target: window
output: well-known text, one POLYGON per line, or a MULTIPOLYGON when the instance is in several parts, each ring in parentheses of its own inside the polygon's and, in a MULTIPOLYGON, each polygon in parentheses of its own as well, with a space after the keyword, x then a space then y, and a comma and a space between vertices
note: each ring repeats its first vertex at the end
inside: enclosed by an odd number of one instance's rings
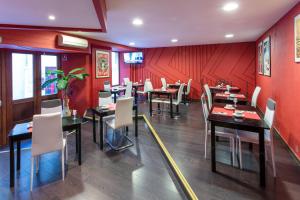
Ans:
MULTIPOLYGON (((56 78, 56 75, 47 75, 46 73, 49 71, 57 70, 57 56, 53 55, 42 55, 41 58, 41 82, 42 84, 46 81, 53 78, 56 78)), ((49 84, 46 88, 42 89, 42 96, 50 95, 58 93, 57 92, 56 83, 49 84)))
POLYGON ((13 100, 17 100, 22 99, 29 98, 33 97, 33 56, 32 54, 12 53, 12 70, 13 90, 13 100))
POLYGON ((112 85, 119 85, 119 53, 115 52, 112 52, 112 57, 111 55, 112 63, 112 85))

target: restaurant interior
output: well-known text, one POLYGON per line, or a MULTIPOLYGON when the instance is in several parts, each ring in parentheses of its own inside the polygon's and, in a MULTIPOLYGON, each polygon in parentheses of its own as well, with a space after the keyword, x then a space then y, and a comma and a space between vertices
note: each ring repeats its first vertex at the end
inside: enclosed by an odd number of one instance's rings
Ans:
POLYGON ((0 8, 0 199, 106 199, 167 199, 229 199, 279 199, 292 200, 300 198, 300 108, 299 103, 300 73, 300 0, 192 0, 188 1, 174 0, 149 1, 145 0, 55 0, 49 1, 27 0, 1 0, 0 8))

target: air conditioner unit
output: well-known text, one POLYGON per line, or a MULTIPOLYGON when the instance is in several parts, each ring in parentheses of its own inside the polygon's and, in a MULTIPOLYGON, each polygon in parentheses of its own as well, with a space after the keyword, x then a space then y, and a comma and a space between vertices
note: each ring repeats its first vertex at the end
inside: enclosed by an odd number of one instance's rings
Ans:
POLYGON ((78 38, 66 35, 58 35, 58 45, 64 47, 81 48, 83 49, 88 48, 88 40, 80 38, 78 38))
POLYGON ((0 43, 2 43, 2 37, 0 35, 0 43))

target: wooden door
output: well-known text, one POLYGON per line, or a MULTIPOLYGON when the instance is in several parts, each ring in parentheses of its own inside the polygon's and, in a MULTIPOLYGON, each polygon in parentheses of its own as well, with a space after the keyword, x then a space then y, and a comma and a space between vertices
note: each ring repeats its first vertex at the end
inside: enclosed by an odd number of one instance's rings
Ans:
POLYGON ((0 146, 1 146, 7 143, 7 137, 6 118, 6 86, 5 81, 6 83, 6 78, 5 73, 6 75, 5 61, 5 57, 6 53, 4 50, 0 50, 0 146))

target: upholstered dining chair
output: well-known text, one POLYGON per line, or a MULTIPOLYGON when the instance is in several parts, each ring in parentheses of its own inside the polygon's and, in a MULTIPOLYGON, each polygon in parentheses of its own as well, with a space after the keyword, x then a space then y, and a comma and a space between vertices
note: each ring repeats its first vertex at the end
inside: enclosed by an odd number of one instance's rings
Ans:
POLYGON ((256 87, 253 93, 251 102, 251 106, 256 107, 259 94, 260 94, 261 88, 262 87, 257 86, 256 87))
POLYGON ((126 89, 125 93, 124 98, 128 98, 132 96, 132 86, 133 84, 130 80, 129 83, 128 81, 126 85, 126 89))
POLYGON ((104 91, 110 91, 111 89, 111 85, 109 81, 104 81, 104 91))
MULTIPOLYGON (((125 146, 132 146, 133 144, 133 142, 126 136, 124 132, 126 127, 133 124, 132 114, 133 102, 133 97, 128 97, 130 98, 126 98, 118 99, 116 103, 115 113, 115 117, 112 119, 106 121, 105 126, 105 132, 107 135, 107 131, 108 127, 112 129, 114 135, 116 130, 120 130, 123 137, 126 137, 130 143, 131 144, 125 146)), ((109 143, 113 150, 120 150, 120 146, 113 146, 115 145, 109 143)))
MULTIPOLYGON (((32 146, 31 153, 32 151, 31 164, 31 170, 30 189, 32 192, 33 183, 34 160, 41 155, 47 153, 55 151, 61 151, 61 157, 62 177, 64 181, 64 166, 65 162, 64 151, 65 149, 67 155, 66 139, 63 138, 62 121, 61 114, 62 113, 58 112, 56 113, 36 115, 33 116, 32 135, 32 146)), ((36 170, 38 173, 39 167, 39 161, 36 164, 36 170)))
POLYGON ((188 81, 186 90, 185 95, 186 100, 187 99, 190 93, 191 89, 191 87, 192 79, 189 79, 188 81))
POLYGON ((149 92, 153 90, 153 86, 150 80, 151 79, 146 79, 144 85, 144 90, 142 91, 137 91, 138 94, 143 95, 147 95, 149 99, 149 92))
POLYGON ((125 86, 126 85, 128 85, 126 84, 131 81, 130 80, 128 77, 124 77, 126 78, 123 78, 125 86))
MULTIPOLYGON (((273 130, 273 123, 275 115, 276 102, 270 98, 269 98, 267 102, 264 118, 265 123, 271 128, 269 130, 265 130, 264 135, 265 140, 265 144, 269 149, 271 154, 271 158, 273 170, 273 176, 276 177, 275 154, 274 156, 274 138, 272 128, 273 130)), ((255 144, 259 144, 259 142, 258 133, 251 132, 238 130, 237 133, 237 139, 239 152, 239 156, 240 168, 243 169, 242 154, 242 145, 241 147, 242 142, 245 142, 255 144)), ((266 159, 267 157, 267 148, 266 149, 266 159)))
POLYGON ((59 112, 62 113, 62 104, 60 99, 54 99, 52 100, 46 100, 41 102, 41 114, 46 114, 59 112))
POLYGON ((205 91, 208 101, 208 109, 210 110, 212 106, 212 95, 209 87, 208 84, 205 84, 204 87, 205 91))
POLYGON ((163 76, 161 79, 162 84, 162 88, 166 88, 165 89, 167 88, 167 83, 165 78, 163 76))
MULTIPOLYGON (((216 127, 215 136, 221 137, 229 139, 230 145, 230 150, 232 154, 232 160, 233 166, 235 163, 235 131, 232 129, 223 128, 219 127, 216 127)), ((209 115, 208 107, 206 101, 205 95, 204 92, 201 96, 201 101, 203 114, 205 125, 205 141, 204 139, 205 146, 205 150, 204 154, 205 160, 207 157, 207 145, 208 135, 210 135, 211 131, 209 127, 208 115, 209 115)))

